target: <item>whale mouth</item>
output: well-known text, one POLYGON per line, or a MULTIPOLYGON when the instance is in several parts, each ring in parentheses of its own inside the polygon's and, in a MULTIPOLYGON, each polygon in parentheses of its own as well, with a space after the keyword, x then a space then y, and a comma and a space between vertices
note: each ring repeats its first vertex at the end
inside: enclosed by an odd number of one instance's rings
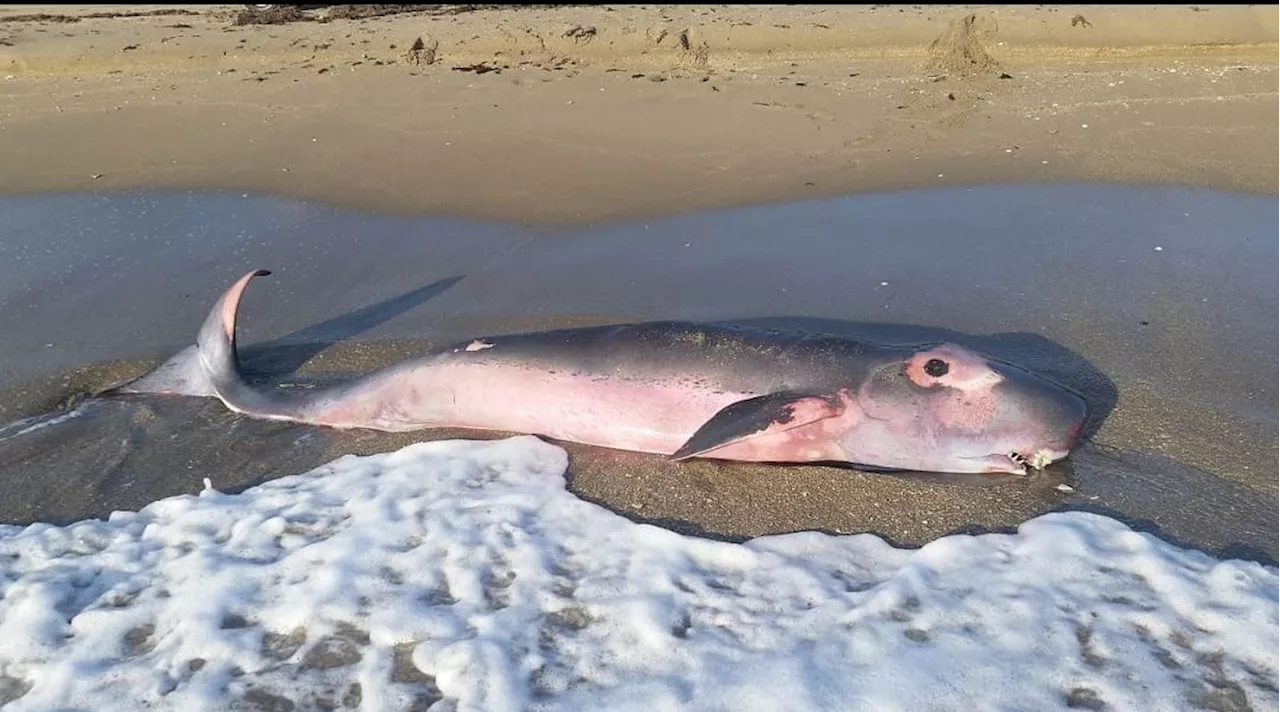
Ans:
POLYGON ((1014 451, 964 459, 980 460, 984 466, 983 471, 994 473, 1003 473, 1025 475, 1032 470, 1041 471, 1050 464, 1067 456, 1068 451, 1043 448, 1038 450, 1027 452, 1014 451))
POLYGON ((1050 464, 1067 456, 1067 451, 1052 450, 1043 448, 1027 454, 1015 451, 1006 455, 1012 463, 1021 468, 1024 474, 1029 470, 1041 471, 1050 464))

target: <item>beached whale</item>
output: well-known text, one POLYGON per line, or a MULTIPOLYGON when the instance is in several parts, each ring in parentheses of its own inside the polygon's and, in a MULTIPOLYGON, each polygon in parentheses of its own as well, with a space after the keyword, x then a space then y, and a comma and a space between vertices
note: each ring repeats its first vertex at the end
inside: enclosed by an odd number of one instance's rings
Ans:
POLYGON ((894 346, 836 336, 681 322, 650 322, 485 337, 439 348, 342 384, 300 391, 250 386, 239 371, 234 323, 241 296, 252 278, 269 273, 258 269, 237 280, 216 303, 199 332, 198 343, 118 392, 217 396, 229 409, 254 417, 334 427, 400 431, 448 427, 528 433, 571 442, 666 455, 676 459, 696 457, 781 463, 838 462, 877 468, 966 473, 1022 473, 1068 456, 1086 420, 1086 404, 1077 393, 1022 369, 953 344, 894 346))

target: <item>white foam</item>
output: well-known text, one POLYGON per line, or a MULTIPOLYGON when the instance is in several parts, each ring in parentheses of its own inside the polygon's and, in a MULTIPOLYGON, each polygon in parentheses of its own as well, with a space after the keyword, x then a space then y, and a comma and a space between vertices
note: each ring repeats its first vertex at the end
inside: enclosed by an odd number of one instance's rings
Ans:
POLYGON ((116 710, 312 709, 347 705, 366 710, 423 709, 437 698, 437 710, 948 710, 1104 709, 1277 708, 1277 569, 1178 549, 1107 518, 1081 513, 1046 515, 1026 523, 1016 535, 951 536, 917 550, 899 550, 870 535, 836 537, 812 533, 761 538, 742 545, 689 538, 617 516, 564 491, 565 452, 532 436, 494 442, 437 441, 370 458, 345 457, 315 471, 228 496, 211 489, 154 503, 141 511, 65 526, 0 527, 0 700, 6 712, 59 709, 116 710))

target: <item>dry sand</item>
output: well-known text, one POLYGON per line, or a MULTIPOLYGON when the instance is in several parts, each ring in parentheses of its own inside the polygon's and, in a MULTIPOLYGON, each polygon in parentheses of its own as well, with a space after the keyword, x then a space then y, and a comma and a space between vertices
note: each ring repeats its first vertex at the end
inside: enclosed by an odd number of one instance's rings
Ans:
POLYGON ((964 183, 1079 179, 1186 184, 1274 194, 1277 186, 1277 12, 1275 6, 809 6, 619 6, 417 13, 343 20, 343 6, 313 11, 285 24, 234 24, 242 6, 27 6, 0 6, 0 192, 166 187, 252 189, 378 210, 494 217, 541 223, 579 222, 872 190, 964 183))

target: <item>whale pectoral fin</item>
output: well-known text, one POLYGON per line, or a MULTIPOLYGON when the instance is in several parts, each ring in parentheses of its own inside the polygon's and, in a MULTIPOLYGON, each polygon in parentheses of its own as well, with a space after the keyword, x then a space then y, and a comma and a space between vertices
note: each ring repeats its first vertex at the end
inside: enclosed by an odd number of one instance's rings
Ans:
POLYGON ((845 406, 839 398, 833 395, 777 392, 732 403, 721 410, 697 430, 688 441, 669 457, 674 460, 685 460, 749 439, 783 432, 842 414, 845 406))

